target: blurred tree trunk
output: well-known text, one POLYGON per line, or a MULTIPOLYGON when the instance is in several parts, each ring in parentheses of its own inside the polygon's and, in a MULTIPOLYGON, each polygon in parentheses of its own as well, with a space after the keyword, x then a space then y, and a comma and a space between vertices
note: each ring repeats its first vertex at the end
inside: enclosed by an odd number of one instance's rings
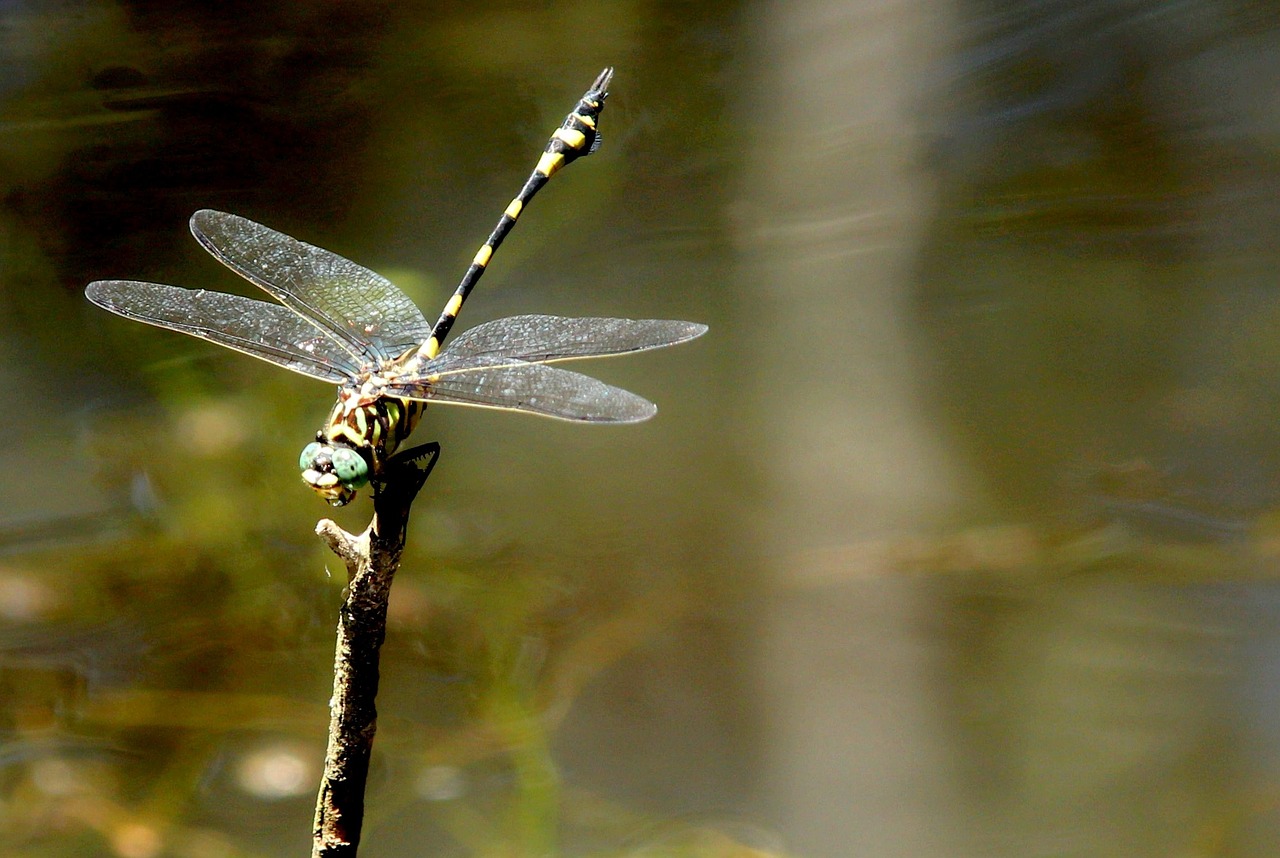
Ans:
POLYGON ((931 201, 920 167, 917 93, 940 23, 936 6, 921 4, 805 1, 760 6, 754 102, 746 110, 758 122, 747 168, 748 262, 758 293, 761 365, 757 377, 765 496, 774 500, 757 523, 766 570, 768 615, 762 650, 767 725, 764 805, 790 849, 809 856, 947 856, 949 787, 943 728, 934 715, 932 682, 944 653, 923 627, 929 607, 918 583, 891 575, 884 537, 925 527, 950 505, 956 478, 936 444, 914 392, 909 280, 931 201))

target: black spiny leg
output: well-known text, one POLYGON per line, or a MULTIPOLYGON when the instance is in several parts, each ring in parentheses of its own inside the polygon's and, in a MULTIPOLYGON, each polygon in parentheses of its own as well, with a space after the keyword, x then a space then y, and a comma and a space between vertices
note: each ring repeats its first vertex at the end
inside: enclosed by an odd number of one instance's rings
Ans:
POLYGON ((429 442, 398 453, 391 458, 389 464, 393 466, 413 467, 423 472, 423 481, 427 478, 437 462, 440 451, 440 444, 436 442, 429 442), (430 456, 429 462, 422 464, 421 460, 430 456))
POLYGON ((438 460, 440 446, 438 442, 430 442, 395 454, 385 464, 382 475, 371 480, 374 495, 375 513, 381 508, 393 506, 403 508, 403 518, 407 520, 408 508, 425 483, 438 460))
POLYGON ((429 442, 400 452, 389 458, 384 467, 384 474, 372 481, 373 486, 376 494, 386 490, 394 482, 401 480, 409 480, 415 482, 419 490, 424 483, 437 463, 441 445, 437 442, 429 442))

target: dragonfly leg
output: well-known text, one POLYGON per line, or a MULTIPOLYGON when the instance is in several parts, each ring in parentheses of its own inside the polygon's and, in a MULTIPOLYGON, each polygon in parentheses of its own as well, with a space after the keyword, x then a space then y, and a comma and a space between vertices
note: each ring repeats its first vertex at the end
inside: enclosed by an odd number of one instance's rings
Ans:
POLYGON ((429 442, 424 444, 402 451, 392 457, 389 464, 402 467, 411 466, 424 471, 424 478, 429 475, 437 462, 440 451, 440 444, 436 442, 429 442), (429 457, 429 461, 423 464, 422 460, 429 457))
POLYGON ((401 476, 410 476, 407 472, 414 471, 413 478, 419 481, 419 485, 425 482, 436 464, 440 451, 440 444, 436 442, 429 442, 425 444, 401 451, 390 458, 386 463, 383 476, 375 480, 375 489, 385 487, 386 483, 401 476))
POLYGON ((430 442, 396 454, 386 461, 380 475, 371 480, 376 510, 381 502, 407 508, 427 480, 438 459, 440 448, 439 442, 430 442))

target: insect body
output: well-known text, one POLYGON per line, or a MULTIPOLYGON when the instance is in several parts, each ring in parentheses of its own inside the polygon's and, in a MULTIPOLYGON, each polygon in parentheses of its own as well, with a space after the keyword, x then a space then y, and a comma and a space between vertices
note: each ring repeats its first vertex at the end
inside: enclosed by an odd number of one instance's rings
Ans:
POLYGON ((434 325, 428 323, 413 302, 387 279, 340 256, 238 216, 210 210, 196 211, 190 223, 194 236, 216 258, 275 298, 279 304, 223 293, 128 280, 95 281, 85 289, 90 301, 122 316, 206 339, 305 375, 340 385, 338 398, 328 420, 300 457, 303 480, 334 506, 347 504, 361 487, 384 474, 388 461, 416 426, 429 401, 518 411, 592 423, 629 423, 651 418, 657 407, 635 394, 550 364, 566 360, 614 355, 672 345, 702 335, 707 327, 693 322, 520 315, 489 322, 464 332, 441 352, 441 346, 466 298, 529 200, 559 168, 598 147, 596 124, 613 70, 605 70, 554 134, 532 175, 502 216, 434 325))

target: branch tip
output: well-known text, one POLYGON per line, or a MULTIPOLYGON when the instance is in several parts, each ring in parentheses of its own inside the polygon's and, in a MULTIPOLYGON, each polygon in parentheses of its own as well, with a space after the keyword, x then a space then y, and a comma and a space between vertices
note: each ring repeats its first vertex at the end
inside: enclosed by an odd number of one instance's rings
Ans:
POLYGON ((346 531, 330 519, 322 519, 316 524, 315 532, 331 551, 349 566, 358 562, 362 555, 360 543, 360 538, 346 531))

